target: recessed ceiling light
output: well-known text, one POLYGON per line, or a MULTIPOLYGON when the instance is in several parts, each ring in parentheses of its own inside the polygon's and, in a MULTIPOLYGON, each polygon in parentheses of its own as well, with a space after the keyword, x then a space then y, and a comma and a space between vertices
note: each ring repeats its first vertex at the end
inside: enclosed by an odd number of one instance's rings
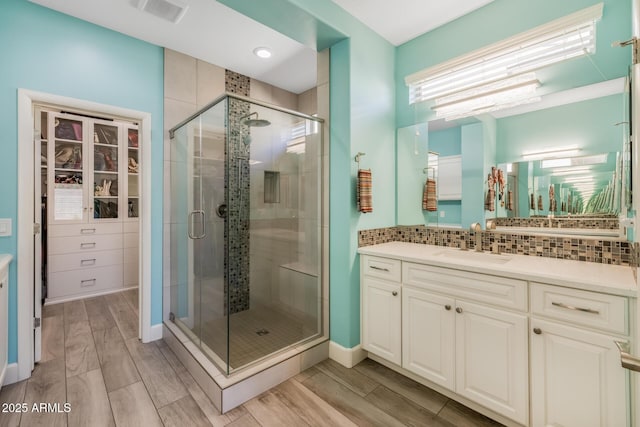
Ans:
POLYGON ((265 47, 258 47, 253 50, 254 54, 260 58, 265 59, 269 58, 273 55, 270 49, 265 47))

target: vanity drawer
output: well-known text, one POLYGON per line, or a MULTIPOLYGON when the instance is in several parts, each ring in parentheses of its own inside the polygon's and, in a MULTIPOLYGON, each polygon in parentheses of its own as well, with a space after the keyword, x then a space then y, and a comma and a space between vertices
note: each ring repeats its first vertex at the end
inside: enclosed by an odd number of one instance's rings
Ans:
POLYGON ((121 263, 120 265, 110 266, 84 270, 78 270, 59 272, 50 274, 47 294, 47 298, 57 298, 89 293, 111 289, 123 288, 123 267, 121 263))
POLYGON ((361 271, 363 275, 381 278, 397 282, 401 282, 401 261, 399 260, 365 255, 361 255, 361 271))
POLYGON ((531 297, 531 308, 532 314, 548 317, 602 330, 627 335, 628 331, 628 299, 624 297, 581 290, 537 283, 532 283, 530 287, 531 297))
POLYGON ((123 228, 122 223, 103 223, 101 224, 73 224, 53 225, 49 225, 47 231, 49 237, 58 237, 81 236, 101 234, 113 234, 122 233, 123 228))
POLYGON ((527 285, 526 281, 444 268, 419 264, 403 262, 403 284, 434 291, 457 297, 461 297, 521 311, 527 311, 527 285))
POLYGON ((110 234, 106 235, 94 235, 70 237, 58 237, 50 238, 48 244, 48 252, 50 255, 101 251, 106 250, 122 249, 123 245, 123 239, 122 234, 110 234))
POLYGON ((79 269, 85 270, 105 266, 123 264, 123 249, 118 250, 101 251, 84 254, 75 253, 69 254, 50 255, 48 258, 48 272, 51 273, 79 269))

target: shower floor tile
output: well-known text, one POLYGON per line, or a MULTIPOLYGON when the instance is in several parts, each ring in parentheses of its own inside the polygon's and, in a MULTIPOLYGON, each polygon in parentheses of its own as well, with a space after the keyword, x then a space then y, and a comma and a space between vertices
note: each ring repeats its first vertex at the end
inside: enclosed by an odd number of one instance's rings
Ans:
MULTIPOLYGON (((315 334, 305 327, 303 321, 295 317, 267 307, 258 307, 231 315, 229 329, 229 363, 232 369, 238 368, 303 340, 315 334)), ((227 354, 227 319, 223 317, 203 323, 201 331, 202 343, 206 345, 224 360, 227 354)))

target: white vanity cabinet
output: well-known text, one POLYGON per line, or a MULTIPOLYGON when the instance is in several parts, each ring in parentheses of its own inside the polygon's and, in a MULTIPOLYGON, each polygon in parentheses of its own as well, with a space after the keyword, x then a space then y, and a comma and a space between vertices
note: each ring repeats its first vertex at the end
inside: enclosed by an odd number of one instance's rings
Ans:
POLYGON ((395 260, 389 260, 382 258, 362 257, 361 261, 362 283, 362 344, 364 349, 397 364, 401 364, 401 307, 400 262, 395 260))
POLYGON ((363 348, 377 361, 509 426, 608 427, 631 426, 634 417, 630 402, 634 401, 629 372, 621 367, 619 353, 614 341, 629 342, 635 333, 635 280, 630 268, 514 255, 500 258, 488 254, 464 253, 460 256, 452 249, 406 243, 395 242, 361 249, 362 331, 363 348))
POLYGON ((402 348, 403 356, 402 367, 511 419, 523 424, 528 422, 528 352, 527 315, 499 308, 503 306, 524 310, 526 306, 526 282, 479 274, 452 270, 412 263, 403 262, 402 348), (493 307, 478 301, 491 301, 499 307, 493 307))
POLYGON ((628 371, 620 368, 620 356, 614 340, 627 341, 628 323, 628 302, 627 298, 572 289, 535 284, 531 285, 532 310, 531 327, 531 360, 532 426, 597 427, 630 425, 628 371), (607 332, 593 331, 594 327, 607 332))

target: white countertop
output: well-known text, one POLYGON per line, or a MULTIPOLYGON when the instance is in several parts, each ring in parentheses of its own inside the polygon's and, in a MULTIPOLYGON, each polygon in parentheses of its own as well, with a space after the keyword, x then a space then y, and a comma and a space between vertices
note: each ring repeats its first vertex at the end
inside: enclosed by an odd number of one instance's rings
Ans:
POLYGON ((384 257, 454 269, 470 271, 532 281, 618 295, 636 297, 637 287, 631 267, 533 256, 506 254, 495 255, 487 253, 477 253, 471 250, 463 251, 459 249, 440 246, 399 242, 393 242, 358 248, 358 253, 384 257))
POLYGON ((0 254, 0 270, 4 269, 11 261, 13 259, 12 255, 8 254, 0 254))

